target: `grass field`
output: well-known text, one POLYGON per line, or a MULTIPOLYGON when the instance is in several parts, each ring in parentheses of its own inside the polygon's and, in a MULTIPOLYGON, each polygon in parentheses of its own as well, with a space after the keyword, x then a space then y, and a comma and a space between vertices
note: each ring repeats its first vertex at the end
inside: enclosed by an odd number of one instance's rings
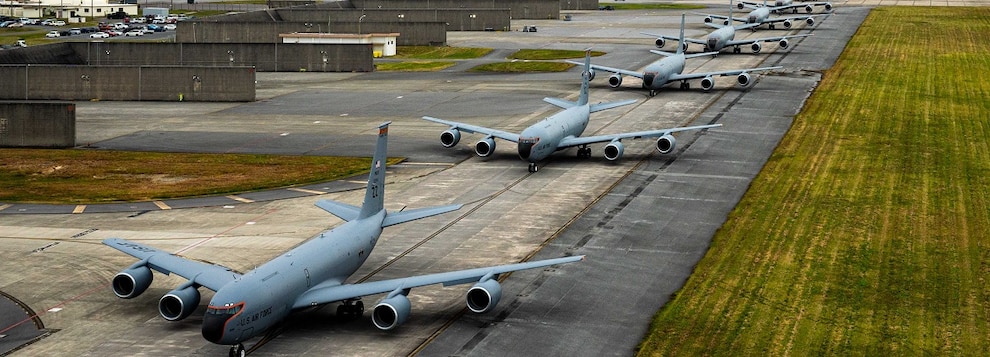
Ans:
POLYGON ((456 62, 448 61, 405 61, 401 62, 380 62, 375 65, 375 69, 379 71, 439 71, 450 67, 456 64, 456 62))
POLYGON ((658 314, 640 348, 640 355, 797 355, 841 355, 893 356, 910 355, 990 355, 990 135, 990 7, 893 7, 874 10, 822 81, 771 158, 719 232, 688 282, 658 314))
POLYGON ((526 72, 559 72, 566 71, 575 65, 561 62, 547 62, 537 61, 533 62, 525 61, 518 61, 516 62, 502 62, 485 64, 474 67, 469 70, 473 72, 507 72, 511 73, 526 72))
MULTIPOLYGON (((369 158, 230 154, 191 154, 78 150, 0 149, 0 188, 0 202, 65 203, 74 204, 145 200, 231 193, 320 182, 351 176, 369 170, 369 158)), ((388 161, 393 163, 401 160, 393 158, 388 161)))

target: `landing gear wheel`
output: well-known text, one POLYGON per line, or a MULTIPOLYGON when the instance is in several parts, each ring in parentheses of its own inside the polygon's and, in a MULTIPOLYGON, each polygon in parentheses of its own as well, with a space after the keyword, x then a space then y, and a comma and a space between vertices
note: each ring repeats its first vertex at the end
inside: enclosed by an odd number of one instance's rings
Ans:
POLYGON ((591 148, 586 147, 582 147, 578 149, 577 156, 579 158, 590 158, 591 156, 591 148))
POLYGON ((337 306, 336 313, 337 316, 343 318, 350 318, 355 319, 359 318, 363 315, 364 309, 364 305, 362 301, 358 300, 349 300, 344 302, 337 306))
POLYGON ((652 90, 649 90, 649 97, 653 97, 658 93, 656 92, 658 91, 650 89, 652 90))
POLYGON ((680 83, 680 89, 684 89, 685 90, 690 89, 690 83, 689 83, 685 81, 680 83))
POLYGON ((238 344, 238 345, 230 347, 229 353, 229 357, 245 357, 246 355, 246 351, 243 345, 244 344, 238 344))
POLYGON ((771 30, 775 29, 775 25, 773 24, 769 24, 768 26, 771 30))
POLYGON ((739 47, 735 47, 733 50, 733 53, 737 53, 735 54, 741 53, 741 49, 739 47))
POLYGON ((535 163, 530 163, 529 166, 528 170, 530 173, 534 173, 538 171, 538 165, 535 163))

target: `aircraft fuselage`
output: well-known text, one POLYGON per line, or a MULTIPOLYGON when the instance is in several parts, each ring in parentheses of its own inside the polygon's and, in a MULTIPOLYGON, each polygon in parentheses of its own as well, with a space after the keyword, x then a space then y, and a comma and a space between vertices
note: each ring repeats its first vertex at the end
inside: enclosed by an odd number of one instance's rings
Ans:
POLYGON ((589 123, 590 113, 590 106, 586 104, 569 108, 559 112, 523 130, 518 143, 518 151, 520 158, 531 163, 535 163, 546 158, 558 150, 559 144, 565 137, 578 137, 583 133, 589 123))
POLYGON ((359 220, 350 221, 313 237, 302 244, 233 281, 216 292, 210 303, 203 321, 202 331, 203 337, 214 343, 226 345, 238 344, 263 332, 289 315, 298 297, 316 284, 328 285, 341 284, 363 264, 373 249, 382 231, 381 223, 385 215, 385 210, 364 220, 377 220, 377 225, 359 220))
POLYGON ((762 7, 755 9, 748 14, 747 19, 747 23, 763 23, 769 18, 770 12, 770 8, 766 7, 762 7))
POLYGON ((679 53, 664 58, 652 63, 645 68, 643 79, 643 87, 652 90, 658 90, 665 85, 670 82, 669 78, 673 75, 682 73, 685 65, 685 57, 683 53, 679 53))
POLYGON ((706 42, 706 51, 719 51, 725 47, 728 42, 734 40, 735 28, 731 26, 725 26, 710 33, 706 42))

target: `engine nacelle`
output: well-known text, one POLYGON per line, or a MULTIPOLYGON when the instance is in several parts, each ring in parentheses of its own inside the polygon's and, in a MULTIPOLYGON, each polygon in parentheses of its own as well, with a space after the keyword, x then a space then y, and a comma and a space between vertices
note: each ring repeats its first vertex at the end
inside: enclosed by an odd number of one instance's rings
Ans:
POLYGON ((153 276, 151 270, 146 266, 140 266, 125 270, 115 275, 112 281, 112 288, 115 294, 120 298, 128 299, 136 297, 140 295, 149 287, 153 280, 153 276))
POLYGON ((495 151, 496 145, 494 139, 490 137, 486 137, 475 144, 475 150, 477 155, 481 157, 487 157, 491 155, 495 151))
POLYGON ((745 6, 742 2, 736 4, 738 9, 744 9, 745 7, 745 6))
POLYGON ((711 23, 715 20, 710 16, 706 16, 704 19, 704 22, 707 23, 711 23))
POLYGON ((621 142, 617 141, 613 141, 604 147, 604 156, 607 160, 612 161, 617 160, 621 158, 624 152, 624 146, 621 142))
POLYGON ((656 143, 656 147, 659 153, 664 154, 670 153, 674 150, 676 142, 675 138, 671 134, 666 134, 657 139, 656 143))
POLYGON ((808 26, 813 26, 815 23, 815 19, 810 17, 805 20, 805 21, 808 26))
POLYGON ((783 26, 788 29, 792 27, 792 24, 790 20, 786 20, 784 21, 783 22, 783 26))
POLYGON ((661 38, 657 38, 655 41, 655 44, 657 48, 661 48, 665 47, 665 43, 666 43, 665 39, 661 38))
POLYGON ((745 73, 740 73, 737 77, 737 82, 740 86, 744 87, 748 86, 751 82, 751 76, 747 73, 743 72, 745 73))
POLYGON ((779 47, 783 49, 787 49, 789 47, 789 43, 787 39, 781 39, 779 42, 779 47))
POLYGON ((495 308, 501 297, 501 287, 497 280, 493 279, 488 279, 483 282, 479 282, 470 288, 466 295, 466 300, 467 306, 472 312, 479 313, 485 313, 490 311, 495 308))
POLYGON ((589 69, 588 72, 589 74, 588 79, 589 81, 594 80, 596 74, 594 70, 595 69, 589 69))
POLYGON ((622 82, 622 76, 617 73, 609 77, 608 82, 608 83, 612 88, 616 88, 620 86, 622 82))
POLYGON ((761 43, 755 42, 751 44, 751 49, 754 54, 760 53, 760 52, 762 49, 761 43))
POLYGON ((159 311, 162 317, 169 321, 176 321, 181 320, 187 317, 198 307, 201 297, 199 291, 193 286, 187 286, 187 287, 173 290, 163 296, 159 302, 159 311))
POLYGON ((458 144, 461 137, 459 130, 455 129, 448 129, 440 134, 440 141, 443 147, 450 148, 458 144))
POLYGON ((825 10, 827 11, 831 11, 832 9, 832 4, 830 3, 826 3, 824 6, 825 10))
POLYGON ((708 91, 712 89, 713 88, 715 83, 714 78, 710 76, 707 76, 702 79, 700 83, 702 88, 704 91, 708 91))
POLYGON ((408 299, 405 295, 398 294, 394 296, 386 298, 377 303, 373 310, 372 319, 375 326, 382 330, 390 330, 402 324, 406 320, 410 313, 411 305, 408 299))
POLYGON ((806 12, 807 13, 811 13, 813 11, 813 7, 810 5, 806 5, 804 8, 806 12))

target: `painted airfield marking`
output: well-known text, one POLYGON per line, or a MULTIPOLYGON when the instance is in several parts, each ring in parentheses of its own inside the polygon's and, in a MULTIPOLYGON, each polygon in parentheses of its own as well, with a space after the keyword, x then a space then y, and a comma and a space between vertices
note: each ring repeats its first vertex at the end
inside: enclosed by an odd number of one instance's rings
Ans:
POLYGON ((153 202, 159 209, 164 210, 168 210, 172 209, 171 207, 162 201, 155 201, 153 202))
POLYGON ((301 188, 287 188, 287 190, 298 192, 311 194, 318 195, 322 195, 328 193, 324 191, 313 190, 301 188))
POLYGON ((85 205, 76 205, 72 212, 74 214, 80 214, 84 212, 87 206, 85 205))
POLYGON ((232 200, 238 201, 244 203, 252 203, 255 201, 250 199, 249 199, 233 195, 227 195, 229 196, 224 196, 232 200))

